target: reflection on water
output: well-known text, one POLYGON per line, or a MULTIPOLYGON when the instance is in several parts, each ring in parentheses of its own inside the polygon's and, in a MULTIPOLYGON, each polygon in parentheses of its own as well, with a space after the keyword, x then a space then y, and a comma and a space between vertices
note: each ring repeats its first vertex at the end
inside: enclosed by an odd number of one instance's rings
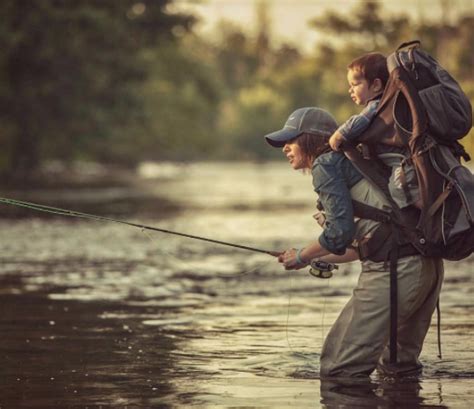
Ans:
MULTIPOLYGON (((325 333, 348 298, 357 279, 358 263, 343 266, 329 282, 312 277, 307 271, 284 272, 270 256, 154 233, 148 235, 138 229, 97 222, 34 218, 14 221, 1 220, 0 263, 0 357, 0 408, 131 407, 249 407, 404 408, 431 407, 467 408, 474 397, 472 297, 472 260, 448 264, 441 302, 443 314, 443 360, 438 360, 435 327, 429 332, 422 357, 426 376, 420 381, 393 382, 375 378, 369 383, 319 382, 319 354, 325 333)), ((170 199, 185 210, 174 216, 158 214, 152 219, 133 215, 134 221, 271 250, 302 245, 319 235, 312 217, 314 199, 309 177, 292 174, 283 163, 266 165, 218 164, 178 168, 172 179, 167 169, 166 191, 170 199)), ((163 181, 147 178, 148 189, 160 191, 163 181)))
POLYGON ((425 407, 443 409, 449 407, 442 403, 441 391, 438 400, 438 405, 433 401, 427 403, 426 393, 423 389, 427 382, 422 382, 412 379, 395 382, 378 381, 380 382, 351 380, 343 381, 333 381, 321 380, 321 403, 328 409, 338 409, 342 407, 359 408, 416 408, 425 407))

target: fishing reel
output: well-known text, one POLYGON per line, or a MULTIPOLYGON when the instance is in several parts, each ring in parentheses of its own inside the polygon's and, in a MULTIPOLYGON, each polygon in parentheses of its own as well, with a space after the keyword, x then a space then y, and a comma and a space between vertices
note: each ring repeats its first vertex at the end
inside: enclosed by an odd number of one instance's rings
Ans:
POLYGON ((318 260, 319 259, 315 259, 310 262, 311 269, 310 267, 309 273, 315 277, 324 279, 328 279, 332 277, 333 275, 332 271, 339 268, 338 265, 318 260))

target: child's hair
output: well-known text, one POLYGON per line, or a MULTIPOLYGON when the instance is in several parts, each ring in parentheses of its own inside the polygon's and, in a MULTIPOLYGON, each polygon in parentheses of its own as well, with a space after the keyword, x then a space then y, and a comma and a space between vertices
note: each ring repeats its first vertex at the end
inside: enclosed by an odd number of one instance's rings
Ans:
POLYGON ((369 86, 370 86, 376 78, 380 79, 384 88, 388 80, 389 75, 387 67, 387 61, 385 56, 379 53, 369 53, 357 58, 350 63, 347 68, 351 70, 359 71, 368 82, 369 86))
POLYGON ((308 162, 311 162, 322 154, 331 151, 328 141, 329 141, 329 136, 325 136, 311 133, 306 133, 306 132, 295 138, 296 142, 300 148, 302 154, 308 162))

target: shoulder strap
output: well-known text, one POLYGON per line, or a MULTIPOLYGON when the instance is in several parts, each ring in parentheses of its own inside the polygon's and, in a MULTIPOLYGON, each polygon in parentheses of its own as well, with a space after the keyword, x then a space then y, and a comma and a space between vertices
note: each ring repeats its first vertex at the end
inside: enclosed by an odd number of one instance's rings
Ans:
POLYGON ((420 40, 412 40, 414 41, 405 42, 399 45, 399 46, 396 51, 399 51, 404 48, 412 46, 420 46, 421 44, 420 40))
POLYGON ((352 203, 355 216, 360 218, 373 220, 378 222, 385 223, 390 222, 391 218, 391 213, 387 211, 371 206, 355 200, 352 200, 352 203))
MULTIPOLYGON (((378 208, 358 201, 353 199, 352 203, 354 214, 354 216, 364 219, 368 219, 382 223, 389 223, 391 220, 391 212, 384 210, 378 208)), ((318 198, 316 205, 317 210, 324 211, 323 205, 318 198)))
POLYGON ((379 163, 382 162, 377 158, 365 159, 354 145, 344 144, 342 149, 345 155, 352 163, 365 179, 369 181, 373 187, 380 191, 389 202, 392 208, 397 207, 396 203, 393 200, 388 189, 388 179, 390 176, 390 171, 379 163))

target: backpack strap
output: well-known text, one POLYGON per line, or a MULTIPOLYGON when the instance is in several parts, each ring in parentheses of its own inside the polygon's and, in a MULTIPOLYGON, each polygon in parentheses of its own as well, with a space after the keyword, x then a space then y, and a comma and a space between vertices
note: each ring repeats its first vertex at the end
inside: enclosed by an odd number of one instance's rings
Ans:
POLYGON ((419 46, 421 45, 421 41, 419 40, 411 40, 413 41, 405 42, 403 43, 399 45, 399 46, 396 50, 397 52, 404 48, 412 46, 419 46))
POLYGON ((371 236, 359 242, 356 248, 360 261, 370 260, 376 262, 384 262, 388 259, 388 255, 390 251, 390 241, 391 229, 389 223, 381 223, 375 230, 371 235, 371 236))
POLYGON ((471 159, 470 155, 467 153, 463 145, 461 145, 458 141, 454 141, 452 145, 451 146, 453 150, 453 154, 458 158, 458 160, 462 157, 466 163, 467 162, 471 160, 471 159))
POLYGON ((391 213, 387 211, 365 204, 356 200, 352 200, 353 210, 355 216, 360 218, 372 220, 383 223, 388 223, 391 219, 391 213))
MULTIPOLYGON (((375 262, 385 262, 389 260, 392 247, 392 237, 393 228, 392 223, 382 223, 373 233, 370 237, 365 240, 360 241, 356 249, 358 253, 360 261, 369 260, 375 262)), ((420 253, 411 243, 407 242, 402 243, 398 242, 398 250, 399 258, 420 254, 420 253)), ((400 239, 400 234, 398 236, 400 239)))
POLYGON ((438 296, 437 305, 436 303, 437 317, 437 327, 438 347, 438 358, 441 359, 442 359, 441 340, 441 318, 440 301, 438 296))
POLYGON ((448 184, 441 194, 438 197, 430 207, 427 212, 427 219, 428 219, 432 218, 439 208, 445 201, 452 191, 453 187, 453 183, 448 183, 448 184))
MULTIPOLYGON (((375 261, 390 261, 390 290, 389 294, 390 308, 390 364, 396 364, 397 360, 397 340, 398 318, 398 296, 397 267, 399 258, 409 255, 420 254, 411 243, 400 243, 400 226, 404 226, 401 217, 400 209, 392 198, 388 189, 387 178, 379 171, 377 162, 373 160, 368 161, 363 159, 354 146, 345 145, 343 149, 345 154, 359 171, 373 186, 383 193, 391 207, 390 222, 381 224, 375 231, 373 236, 366 244, 362 243, 362 253, 364 250, 364 245, 368 246, 366 258, 375 261), (378 252, 373 252, 373 246, 382 243, 378 252), (385 240, 379 236, 385 233, 385 240)), ((364 258, 364 253, 360 255, 364 258)))

